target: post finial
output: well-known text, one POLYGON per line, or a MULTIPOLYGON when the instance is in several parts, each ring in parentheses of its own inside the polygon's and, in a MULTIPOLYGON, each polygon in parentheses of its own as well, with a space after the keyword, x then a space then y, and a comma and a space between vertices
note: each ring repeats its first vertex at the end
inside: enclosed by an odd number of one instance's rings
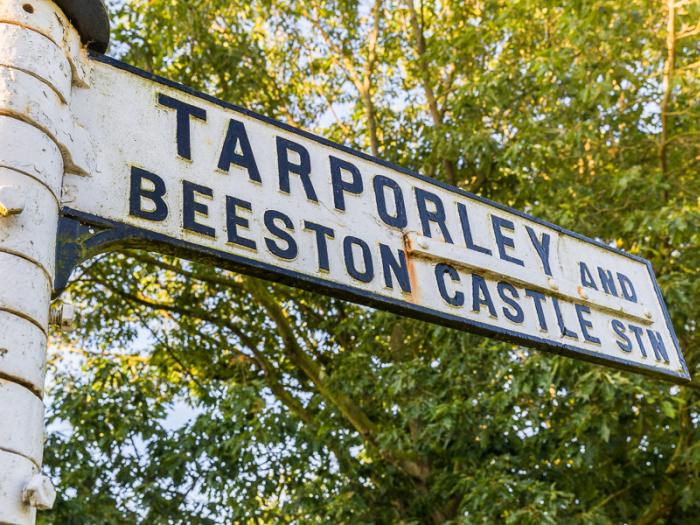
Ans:
POLYGON ((108 10, 103 0, 53 0, 62 10, 75 27, 80 35, 82 41, 89 49, 103 54, 108 48, 110 33, 108 10))

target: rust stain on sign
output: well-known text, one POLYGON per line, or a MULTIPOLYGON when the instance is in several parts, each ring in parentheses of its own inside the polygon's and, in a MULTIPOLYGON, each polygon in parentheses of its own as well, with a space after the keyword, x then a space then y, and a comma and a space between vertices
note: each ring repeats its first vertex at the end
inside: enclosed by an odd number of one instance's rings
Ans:
POLYGON ((421 295, 420 282, 418 278, 413 252, 413 247, 411 237, 404 233, 403 237, 409 280, 411 287, 410 301, 415 304, 419 304, 421 301, 421 295))

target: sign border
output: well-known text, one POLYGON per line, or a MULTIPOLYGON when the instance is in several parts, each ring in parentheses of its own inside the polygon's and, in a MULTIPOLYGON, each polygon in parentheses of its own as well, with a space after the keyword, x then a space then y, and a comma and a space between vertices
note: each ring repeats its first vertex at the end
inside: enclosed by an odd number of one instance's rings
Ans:
MULTIPOLYGON (((89 58, 201 99, 335 149, 402 173, 446 190, 520 217, 595 246, 644 264, 648 271, 681 365, 684 372, 667 371, 642 363, 638 363, 612 356, 605 358, 594 352, 572 345, 525 334, 435 310, 408 302, 282 268, 246 257, 199 245, 115 221, 109 220, 66 207, 61 210, 63 215, 81 222, 119 231, 119 238, 127 241, 130 246, 149 248, 155 243, 167 253, 183 256, 194 253, 215 262, 224 260, 227 264, 216 265, 255 276, 358 303, 425 321, 478 334, 560 355, 577 358, 596 363, 636 372, 681 384, 689 383, 691 378, 650 261, 507 206, 349 147, 195 90, 189 87, 130 65, 108 56, 90 51, 89 58)), ((116 244, 111 236, 110 247, 116 244)), ((57 260, 61 255, 57 248, 57 260)))

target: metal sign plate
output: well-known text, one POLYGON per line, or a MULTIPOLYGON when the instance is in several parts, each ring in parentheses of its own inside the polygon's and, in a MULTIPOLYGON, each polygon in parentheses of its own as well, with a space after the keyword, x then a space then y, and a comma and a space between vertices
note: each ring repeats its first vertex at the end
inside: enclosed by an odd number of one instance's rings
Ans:
POLYGON ((72 109, 79 126, 88 131, 95 152, 89 174, 66 174, 61 207, 64 215, 105 234, 92 252, 125 242, 210 260, 215 264, 410 316, 544 350, 683 382, 690 377, 649 262, 514 210, 154 76, 106 57, 94 56, 91 88, 74 90, 72 109))

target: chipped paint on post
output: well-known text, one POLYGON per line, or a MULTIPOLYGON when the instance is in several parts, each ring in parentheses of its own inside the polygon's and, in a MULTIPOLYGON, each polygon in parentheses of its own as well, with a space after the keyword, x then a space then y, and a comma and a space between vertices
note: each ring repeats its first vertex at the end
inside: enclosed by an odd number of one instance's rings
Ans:
POLYGON ((89 86, 90 64, 79 34, 71 24, 61 8, 71 4, 73 20, 88 21, 80 10, 89 6, 95 12, 105 11, 100 0, 77 2, 41 0, 6 0, 0 3, 0 269, 0 450, 0 523, 21 525, 34 524, 37 509, 48 509, 56 498, 51 482, 40 474, 44 444, 43 401, 49 307, 55 271, 55 250, 61 188, 65 171, 84 174, 94 171, 93 145, 85 130, 76 125, 70 106, 74 88, 89 86))

